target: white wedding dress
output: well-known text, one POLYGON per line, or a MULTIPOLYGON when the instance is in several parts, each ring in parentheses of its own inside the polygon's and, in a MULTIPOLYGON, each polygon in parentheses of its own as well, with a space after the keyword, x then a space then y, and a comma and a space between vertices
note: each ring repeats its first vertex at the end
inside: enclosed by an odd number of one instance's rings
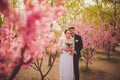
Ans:
MULTIPOLYGON (((73 74, 74 76, 73 71, 73 56, 69 54, 70 53, 63 50, 62 51, 62 52, 60 56, 60 80, 73 80, 73 74)), ((65 42, 67 41, 65 39, 61 41, 61 48, 64 48, 66 46, 65 42)))

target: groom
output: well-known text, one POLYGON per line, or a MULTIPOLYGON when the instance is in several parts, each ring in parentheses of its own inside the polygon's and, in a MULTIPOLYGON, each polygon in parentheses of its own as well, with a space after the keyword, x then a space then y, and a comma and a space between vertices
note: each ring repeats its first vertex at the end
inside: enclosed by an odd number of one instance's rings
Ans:
POLYGON ((74 41, 74 49, 76 52, 76 54, 74 54, 73 59, 74 70, 75 80, 79 80, 79 58, 81 57, 81 53, 80 52, 83 47, 83 45, 82 41, 81 36, 80 36, 76 34, 75 33, 75 28, 73 27, 69 27, 70 32, 74 41))

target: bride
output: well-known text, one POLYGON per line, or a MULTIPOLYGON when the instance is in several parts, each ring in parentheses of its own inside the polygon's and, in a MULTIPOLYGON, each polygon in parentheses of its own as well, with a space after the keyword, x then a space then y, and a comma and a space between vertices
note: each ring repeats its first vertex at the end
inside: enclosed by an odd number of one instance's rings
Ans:
POLYGON ((61 50, 60 61, 60 80, 73 80, 73 74, 74 76, 73 72, 74 74, 73 67, 73 59, 74 49, 73 48, 74 44, 72 43, 74 43, 72 39, 71 40, 71 35, 69 30, 65 30, 64 33, 64 38, 63 35, 60 41, 61 50))

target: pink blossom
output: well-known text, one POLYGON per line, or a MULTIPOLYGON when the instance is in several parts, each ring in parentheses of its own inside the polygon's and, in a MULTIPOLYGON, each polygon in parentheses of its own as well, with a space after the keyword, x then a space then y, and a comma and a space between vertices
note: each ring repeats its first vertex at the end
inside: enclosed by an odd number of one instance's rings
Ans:
POLYGON ((0 12, 5 13, 3 14, 8 15, 9 10, 9 6, 7 1, 5 0, 0 0, 0 12))
MULTIPOLYGON (((19 11, 17 11, 8 4, 7 1, 2 0, 0 4, 2 3, 3 6, 0 5, 0 11, 6 18, 6 23, 4 23, 0 29, 0 35, 1 33, 0 39, 1 43, 0 44, 0 61, 2 65, 0 65, 1 68, 3 64, 5 67, 3 68, 7 68, 6 65, 10 69, 14 71, 15 68, 19 66, 21 69, 22 65, 24 68, 29 66, 31 62, 35 60, 38 57, 42 58, 45 53, 46 48, 51 48, 50 51, 51 54, 55 54, 58 49, 58 47, 56 41, 56 37, 53 30, 51 28, 47 27, 55 20, 60 16, 62 16, 65 12, 65 11, 62 7, 58 6, 52 7, 42 4, 40 6, 36 6, 31 0, 24 0, 25 8, 21 14, 19 11), (10 62, 8 64, 4 64, 8 61, 10 62)), ((43 3, 47 1, 48 0, 39 0, 40 3, 43 3)), ((4 74, 9 74, 7 73, 6 73, 4 74)), ((11 72, 10 70, 9 73, 11 72)))
POLYGON ((37 0, 40 2, 38 3, 44 4, 49 1, 47 0, 37 0))

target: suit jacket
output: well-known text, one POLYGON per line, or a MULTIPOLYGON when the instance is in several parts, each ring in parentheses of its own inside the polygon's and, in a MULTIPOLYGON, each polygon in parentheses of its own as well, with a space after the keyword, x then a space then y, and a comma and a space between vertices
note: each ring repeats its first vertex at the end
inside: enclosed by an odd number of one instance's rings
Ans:
POLYGON ((83 47, 83 45, 82 40, 80 35, 75 34, 74 36, 74 40, 75 44, 74 48, 77 53, 77 56, 80 57, 81 57, 81 53, 80 52, 83 47))

